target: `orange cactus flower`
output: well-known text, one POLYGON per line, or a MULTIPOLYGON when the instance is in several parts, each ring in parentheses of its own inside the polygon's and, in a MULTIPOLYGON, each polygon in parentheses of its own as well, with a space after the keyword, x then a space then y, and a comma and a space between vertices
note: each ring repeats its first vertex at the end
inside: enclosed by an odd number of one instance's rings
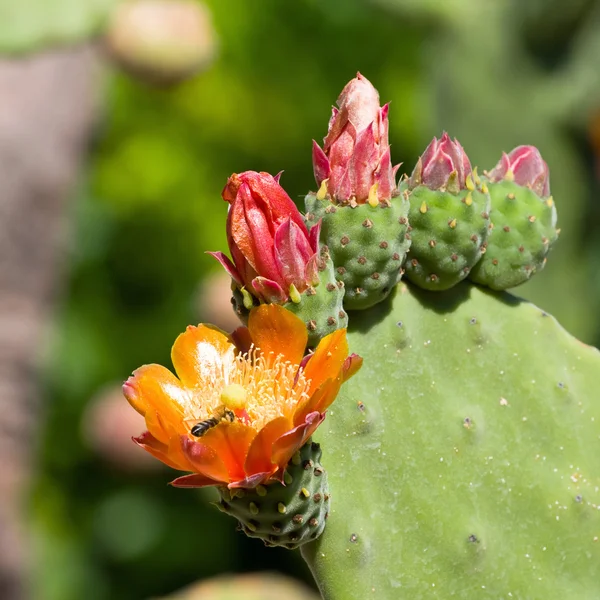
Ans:
POLYGON ((192 473, 175 479, 171 484, 180 487, 226 486, 230 488, 250 488, 276 480, 282 481, 285 467, 295 452, 305 443, 325 417, 325 411, 335 398, 342 384, 360 368, 362 359, 356 355, 349 356, 345 330, 338 330, 322 339, 314 353, 304 357, 307 338, 306 327, 300 319, 279 305, 262 305, 251 312, 247 328, 239 328, 230 336, 209 325, 190 326, 176 340, 172 349, 172 360, 177 376, 161 365, 146 365, 136 370, 123 386, 124 395, 134 409, 144 416, 148 430, 134 441, 152 455, 173 468, 192 473))

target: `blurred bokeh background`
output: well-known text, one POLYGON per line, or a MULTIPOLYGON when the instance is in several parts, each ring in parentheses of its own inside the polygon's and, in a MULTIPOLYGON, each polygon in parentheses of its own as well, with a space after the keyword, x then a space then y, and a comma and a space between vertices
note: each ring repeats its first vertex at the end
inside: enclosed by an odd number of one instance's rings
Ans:
MULTIPOLYGON (((537 145, 549 164, 562 234, 545 270, 515 292, 541 306, 584 342, 600 345, 600 77, 600 2, 594 0, 115 0, 0 0, 0 479, 0 597, 4 600, 132 600, 162 597, 218 574, 270 571, 283 573, 312 585, 298 553, 269 549, 235 531, 234 521, 209 507, 210 492, 180 491, 165 485, 173 475, 129 441, 144 426, 120 395, 120 383, 141 363, 169 363, 170 344, 188 323, 206 320, 230 329, 235 323, 228 301, 228 283, 205 250, 225 250, 225 205, 219 193, 230 173, 252 169, 283 173, 282 184, 298 203, 313 184, 310 140, 324 137, 331 107, 345 83, 360 70, 379 89, 382 101, 391 101, 390 134, 394 161, 409 172, 430 138, 446 130, 461 141, 474 164, 490 169, 503 151, 524 143, 537 145)), ((232 597, 246 598, 258 583, 245 579, 232 597)), ((214 598, 200 589, 180 597, 214 598)), ((279 589, 273 597, 294 598, 293 592, 279 589)), ((303 587, 297 598, 312 598, 303 587)))

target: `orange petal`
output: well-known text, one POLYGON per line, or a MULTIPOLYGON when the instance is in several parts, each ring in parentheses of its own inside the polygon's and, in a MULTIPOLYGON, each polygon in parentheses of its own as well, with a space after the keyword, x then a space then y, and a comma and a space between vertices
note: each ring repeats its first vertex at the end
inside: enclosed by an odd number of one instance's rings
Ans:
MULTIPOLYGON (((183 387, 181 383, 169 370, 162 366, 154 364, 149 364, 137 369, 129 379, 123 384, 123 392, 127 400, 136 411, 145 416, 150 412, 156 412, 160 414, 163 421, 180 430, 183 413, 183 406, 188 402, 189 392, 183 387)), ((154 416, 150 416, 151 421, 154 416)))
POLYGON ((293 416, 294 425, 298 425, 304 421, 308 414, 316 411, 322 413, 328 408, 335 399, 343 382, 342 376, 327 381, 305 401, 297 406, 293 416))
POLYGON ((244 470, 244 466, 251 442, 257 434, 256 430, 237 420, 232 423, 227 422, 223 422, 208 431, 202 438, 202 444, 207 446, 214 450, 227 469, 229 476, 229 481, 233 481, 244 479, 245 475, 244 470))
POLYGON ((293 364, 299 364, 303 358, 308 337, 304 322, 292 313, 279 305, 273 304, 265 304, 251 310, 248 322, 248 327, 255 345, 267 357, 271 352, 275 355, 283 355, 286 360, 293 364))
POLYGON ((340 372, 348 355, 348 346, 345 329, 339 329, 323 338, 319 343, 314 353, 310 358, 304 370, 304 377, 311 380, 311 384, 309 394, 311 394, 319 388, 323 382, 330 378, 336 378, 340 372))
POLYGON ((221 485, 221 482, 213 480, 201 474, 193 474, 182 476, 170 482, 170 485, 181 488, 198 488, 210 486, 216 486, 221 485))
POLYGON ((282 436, 273 444, 272 462, 280 466, 281 469, 285 467, 293 455, 307 440, 325 418, 325 413, 314 412, 307 415, 304 422, 282 436))
POLYGON ((179 335, 172 348, 171 357, 176 372, 184 386, 191 388, 212 385, 222 377, 224 361, 230 361, 233 356, 234 346, 225 333, 218 329, 208 325, 201 324, 197 326, 188 326, 185 332, 179 335))
POLYGON ((363 358, 357 354, 353 353, 352 355, 348 356, 344 362, 343 369, 343 381, 346 381, 352 377, 359 371, 362 366, 363 362, 363 358))
POLYGON ((272 460, 271 460, 274 442, 294 427, 290 419, 285 417, 278 417, 265 425, 258 433, 251 443, 245 462, 245 472, 248 477, 258 473, 274 472, 272 460))
POLYGON ((167 445, 154 438, 150 432, 145 432, 136 438, 132 438, 135 443, 156 458, 168 466, 177 470, 188 470, 186 465, 183 465, 173 460, 169 454, 167 445))
POLYGON ((229 476, 227 467, 215 449, 203 443, 195 441, 186 436, 180 436, 179 442, 182 453, 187 460, 189 466, 186 470, 195 472, 216 481, 220 481, 225 483, 229 481, 229 476))

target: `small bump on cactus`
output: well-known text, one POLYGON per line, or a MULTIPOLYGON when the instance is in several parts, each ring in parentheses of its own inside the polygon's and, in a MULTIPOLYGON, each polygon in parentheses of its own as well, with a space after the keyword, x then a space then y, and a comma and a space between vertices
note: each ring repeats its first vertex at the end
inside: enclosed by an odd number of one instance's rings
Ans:
POLYGON ((485 251, 490 223, 490 198, 486 185, 471 168, 469 160, 458 140, 451 141, 445 132, 441 139, 434 138, 418 162, 410 178, 400 184, 400 190, 410 203, 409 218, 412 242, 405 266, 407 278, 422 288, 440 291, 452 287, 467 276, 485 251))
POLYGON ((410 237, 408 233, 408 202, 402 197, 396 197, 385 203, 337 206, 326 200, 319 200, 318 195, 310 194, 306 197, 307 223, 310 225, 321 219, 322 223, 321 239, 329 248, 335 267, 335 277, 345 285, 344 307, 348 310, 365 309, 383 300, 400 280, 403 272, 402 264, 410 244, 410 237))
POLYGON ((537 149, 531 146, 519 146, 509 154, 504 154, 498 164, 489 174, 488 186, 490 191, 492 207, 491 218, 493 227, 488 238, 487 252, 470 273, 470 280, 497 290, 503 290, 520 285, 544 267, 550 250, 558 237, 556 208, 550 193, 548 168, 537 149))
POLYGON ((321 464, 321 450, 319 444, 309 441, 291 458, 284 475, 284 484, 276 482, 251 489, 238 489, 218 488, 222 499, 215 505, 222 511, 238 519, 241 528, 249 537, 260 538, 268 546, 277 546, 289 549, 294 549, 319 537, 323 531, 329 514, 330 498, 326 472, 321 464))

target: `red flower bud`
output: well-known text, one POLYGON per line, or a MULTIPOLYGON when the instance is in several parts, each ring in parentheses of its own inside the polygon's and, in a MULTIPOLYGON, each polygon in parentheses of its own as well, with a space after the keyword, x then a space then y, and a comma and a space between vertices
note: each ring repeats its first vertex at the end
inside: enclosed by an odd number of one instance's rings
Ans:
POLYGON ((309 233, 302 217, 296 206, 278 182, 279 178, 266 173, 247 171, 230 177, 222 193, 223 199, 230 204, 227 222, 227 239, 233 262, 221 252, 211 253, 223 266, 238 285, 245 288, 261 300, 271 303, 282 303, 289 300, 292 284, 300 294, 318 279, 317 261, 319 225, 313 227, 309 233))
POLYGON ((471 173, 472 169, 469 159, 460 143, 456 139, 452 140, 445 132, 439 141, 435 136, 419 159, 410 179, 411 188, 423 184, 433 190, 444 188, 455 193, 465 188, 466 177, 471 173))
POLYGON ((531 188, 539 195, 544 198, 550 196, 549 171, 547 163, 543 160, 539 150, 533 146, 522 145, 515 148, 508 154, 503 153, 502 157, 495 167, 489 174, 490 180, 495 182, 504 179, 512 179, 516 184, 531 188))
POLYGON ((396 189, 395 175, 399 166, 392 168, 388 136, 388 104, 380 108, 378 92, 367 79, 358 73, 356 78, 350 81, 344 88, 337 101, 339 110, 334 107, 329 124, 328 133, 324 140, 323 149, 313 140, 313 165, 316 182, 320 186, 326 180, 327 191, 334 201, 343 202, 354 200, 358 203, 365 203, 370 195, 376 194, 377 200, 389 200, 396 189))

